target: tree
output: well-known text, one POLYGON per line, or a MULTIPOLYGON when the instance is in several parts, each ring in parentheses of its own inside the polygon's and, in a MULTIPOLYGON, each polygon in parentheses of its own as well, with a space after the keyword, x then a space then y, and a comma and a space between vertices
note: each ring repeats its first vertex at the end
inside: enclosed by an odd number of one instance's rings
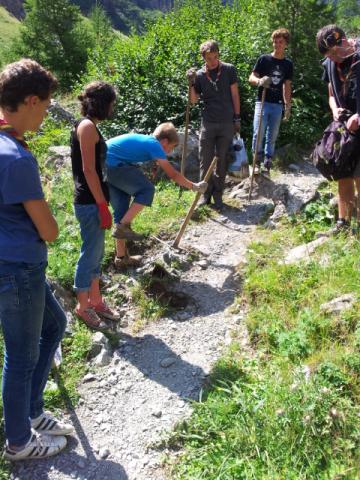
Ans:
POLYGON ((348 36, 355 35, 359 33, 360 25, 360 4, 358 0, 339 0, 336 4, 336 21, 339 26, 345 30, 348 36))
POLYGON ((79 78, 85 68, 88 57, 87 49, 91 47, 93 41, 88 29, 85 25, 78 7, 72 5, 66 0, 26 0, 25 6, 26 16, 21 27, 19 40, 14 44, 15 52, 19 55, 33 58, 57 74, 63 89, 69 89, 79 78))
POLYGON ((110 21, 105 12, 97 1, 95 5, 91 10, 89 15, 89 19, 91 23, 92 35, 93 33, 95 46, 104 45, 104 41, 108 45, 115 39, 115 35, 110 21))
MULTIPOLYGON (((263 53, 271 52, 271 32, 281 26, 289 29, 293 37, 290 46, 290 55, 295 63, 293 119, 281 128, 279 145, 290 142, 304 144, 314 141, 328 121, 327 91, 326 86, 321 80, 320 56, 316 48, 315 39, 317 30, 323 25, 334 21, 334 13, 331 5, 322 4, 319 0, 234 0, 224 5, 223 0, 176 0, 174 10, 161 17, 144 35, 132 35, 125 39, 116 40, 111 48, 106 45, 90 55, 87 72, 82 81, 86 82, 100 76, 115 85, 119 94, 114 119, 103 127, 109 137, 133 129, 144 132, 151 132, 157 124, 169 119, 179 127, 183 125, 188 89, 185 73, 190 66, 202 67, 203 61, 199 53, 199 45, 205 40, 212 38, 219 41, 222 61, 233 63, 237 67, 241 100, 242 135, 251 139, 254 102, 257 90, 249 85, 248 78, 257 58, 263 53)), ((191 125, 196 128, 199 124, 199 105, 191 108, 191 125)))
POLYGON ((318 134, 318 130, 326 126, 329 120, 329 109, 327 103, 327 87, 322 80, 322 69, 319 61, 321 57, 317 49, 315 40, 317 31, 326 24, 335 23, 335 10, 331 2, 315 0, 269 0, 268 7, 268 25, 269 33, 279 27, 285 27, 290 31, 291 37, 288 53, 294 64, 293 95, 292 121, 282 128, 280 132, 279 141, 286 136, 290 138, 310 138, 318 134))

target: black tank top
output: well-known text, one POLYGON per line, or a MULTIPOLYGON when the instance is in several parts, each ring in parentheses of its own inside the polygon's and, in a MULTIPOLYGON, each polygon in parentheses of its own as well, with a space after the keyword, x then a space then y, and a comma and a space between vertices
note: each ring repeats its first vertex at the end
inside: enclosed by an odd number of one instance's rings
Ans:
MULTIPOLYGON (((96 202, 88 186, 83 170, 82 159, 79 141, 77 135, 77 129, 79 125, 86 118, 82 118, 75 123, 75 124, 70 137, 72 169, 75 188, 74 193, 74 203, 79 204, 92 204, 96 202)), ((95 146, 95 165, 105 199, 109 202, 109 193, 107 185, 104 181, 104 173, 103 175, 107 147, 104 139, 95 124, 99 139, 95 146)))

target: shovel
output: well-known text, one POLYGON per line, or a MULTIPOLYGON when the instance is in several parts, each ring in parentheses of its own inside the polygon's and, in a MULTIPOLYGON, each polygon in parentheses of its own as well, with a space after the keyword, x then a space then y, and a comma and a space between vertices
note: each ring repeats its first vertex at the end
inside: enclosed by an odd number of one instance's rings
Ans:
MULTIPOLYGON (((184 177, 185 171, 187 152, 188 132, 189 126, 190 112, 191 102, 190 97, 191 99, 191 86, 189 83, 188 92, 188 97, 185 116, 185 121, 184 140, 182 152, 181 167, 181 173, 184 177)), ((179 199, 181 198, 182 192, 183 191, 182 187, 179 187, 179 199)))
MULTIPOLYGON (((195 197, 193 202, 180 228, 176 238, 173 244, 173 247, 177 248, 182 237, 186 227, 190 220, 192 216, 196 206, 201 196, 201 192, 198 192, 195 197)), ((216 166, 218 159, 219 158, 215 156, 212 161, 206 174, 204 178, 204 181, 208 182, 209 178, 211 177, 212 173, 216 166)))

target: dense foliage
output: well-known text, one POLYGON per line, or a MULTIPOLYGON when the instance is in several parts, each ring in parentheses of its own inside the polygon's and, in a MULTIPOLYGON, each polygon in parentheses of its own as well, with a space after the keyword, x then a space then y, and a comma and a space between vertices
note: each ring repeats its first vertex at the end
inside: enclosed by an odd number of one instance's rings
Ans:
MULTIPOLYGON (((289 28, 294 39, 290 47, 290 56, 294 56, 295 64, 293 120, 282 128, 282 143, 289 141, 303 143, 312 139, 319 129, 324 112, 329 112, 326 103, 326 89, 321 80, 321 70, 314 40, 317 29, 333 20, 333 10, 326 4, 310 0, 272 1, 238 0, 229 5, 223 6, 221 0, 185 0, 172 11, 150 26, 146 34, 117 41, 110 49, 106 46, 95 49, 92 53, 84 81, 100 77, 104 78, 116 85, 119 93, 118 107, 109 134, 115 134, 132 129, 149 132, 160 122, 171 119, 178 126, 182 125, 187 97, 186 69, 193 65, 200 68, 202 60, 198 52, 200 43, 209 38, 214 38, 220 42, 222 60, 234 63, 238 70, 242 109, 242 117, 245 134, 250 134, 256 89, 249 86, 248 77, 257 58, 261 53, 270 52, 272 48, 270 38, 271 32, 280 25, 289 28)), ((200 110, 196 106, 192 109, 191 118, 193 126, 198 126, 200 110)))
POLYGON ((57 74, 64 88, 69 88, 80 75, 85 68, 88 57, 87 47, 91 46, 91 36, 80 14, 79 8, 69 4, 68 0, 52 0, 49 4, 48 0, 27 0, 25 4, 26 15, 20 30, 20 37, 14 47, 17 55, 31 57, 50 69, 57 74))

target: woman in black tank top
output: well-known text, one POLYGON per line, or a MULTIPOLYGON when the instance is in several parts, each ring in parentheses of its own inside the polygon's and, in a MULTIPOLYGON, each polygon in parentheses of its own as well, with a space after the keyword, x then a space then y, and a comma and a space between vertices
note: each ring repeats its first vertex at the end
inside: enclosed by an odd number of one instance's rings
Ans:
POLYGON ((92 328, 99 329, 106 328, 106 324, 102 323, 102 318, 115 319, 114 312, 104 303, 99 287, 100 269, 104 251, 105 229, 110 229, 112 222, 112 217, 108 207, 109 197, 108 189, 104 180, 103 171, 106 154, 106 144, 96 125, 111 116, 116 97, 114 88, 108 83, 97 81, 87 85, 80 97, 82 118, 76 122, 71 133, 71 156, 74 185, 74 210, 80 225, 82 243, 80 255, 76 266, 74 286, 78 301, 75 312, 86 324, 92 328))

